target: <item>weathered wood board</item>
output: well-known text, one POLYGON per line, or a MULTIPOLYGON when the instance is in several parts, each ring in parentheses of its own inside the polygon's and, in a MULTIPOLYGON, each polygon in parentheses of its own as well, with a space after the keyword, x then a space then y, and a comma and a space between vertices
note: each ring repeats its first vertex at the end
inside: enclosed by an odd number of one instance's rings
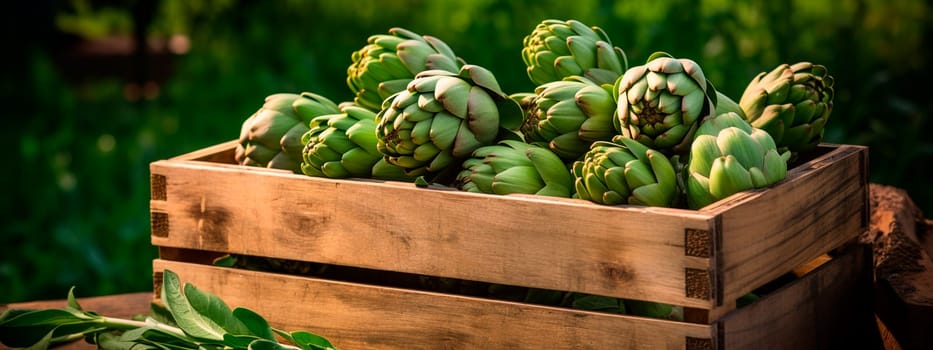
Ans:
POLYGON ((420 188, 408 183, 355 179, 341 180, 314 178, 279 170, 232 165, 233 141, 167 160, 152 163, 152 244, 157 246, 297 260, 374 269, 661 302, 705 310, 705 319, 716 320, 735 308, 735 299, 858 236, 867 228, 867 148, 847 145, 822 145, 818 156, 790 170, 787 179, 769 188, 739 193, 701 210, 599 205, 581 200, 531 196, 499 196, 468 193, 439 188, 420 188))
POLYGON ((183 283, 191 283, 203 290, 218 294, 232 307, 243 306, 265 315, 273 326, 287 330, 307 330, 326 337, 342 349, 637 349, 797 349, 854 348, 871 345, 879 340, 870 308, 859 307, 859 303, 870 303, 871 259, 866 246, 850 246, 839 255, 801 277, 746 307, 735 310, 708 325, 576 310, 462 296, 237 269, 161 259, 154 261, 155 292, 158 296, 162 272, 166 269, 178 273, 183 283))

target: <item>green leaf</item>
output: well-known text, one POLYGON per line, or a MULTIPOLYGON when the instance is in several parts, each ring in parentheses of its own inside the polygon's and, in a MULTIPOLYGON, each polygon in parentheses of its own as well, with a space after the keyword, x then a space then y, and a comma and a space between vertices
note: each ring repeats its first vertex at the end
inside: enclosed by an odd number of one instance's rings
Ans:
MULTIPOLYGON (((54 330, 51 330, 48 332, 36 342, 33 343, 29 346, 24 349, 26 350, 43 350, 48 349, 49 345, 51 344, 51 340, 53 336, 54 330)), ((10 345, 14 347, 23 347, 11 344, 4 341, 5 344, 10 345)))
POLYGON ((225 302, 216 295, 200 290, 191 284, 186 284, 184 290, 187 298, 190 304, 197 312, 215 323, 228 333, 236 335, 250 335, 250 329, 239 320, 232 312, 225 302))
POLYGON ((213 265, 216 266, 229 267, 233 267, 236 265, 237 261, 237 257, 233 255, 228 254, 217 258, 213 261, 213 265))
POLYGON ((0 327, 21 327, 47 325, 57 325, 83 321, 89 319, 84 317, 79 317, 73 313, 62 309, 42 309, 40 310, 34 310, 22 313, 8 319, 3 320, 0 327))
POLYGON ((288 350, 288 348, 274 341, 263 339, 258 339, 249 344, 247 349, 252 350, 288 350))
POLYGON ((166 305, 175 320, 183 331, 192 337, 217 341, 223 341, 223 335, 227 332, 209 317, 201 314, 192 306, 186 296, 182 294, 181 285, 177 274, 169 270, 165 270, 163 274, 163 281, 161 298, 166 305))
POLYGON ((143 334, 147 331, 153 328, 149 327, 141 327, 135 329, 129 330, 122 333, 119 338, 123 341, 135 341, 143 339, 143 334))
POLYGON ((67 307, 78 311, 83 311, 82 307, 79 304, 74 296, 74 291, 75 287, 73 285, 69 290, 67 298, 67 307))
POLYGON ((253 335, 239 335, 225 334, 223 343, 227 346, 233 348, 238 349, 247 348, 253 342, 258 340, 263 339, 253 335))
POLYGON ((294 343, 296 343, 295 342, 292 336, 289 332, 282 330, 274 328, 272 328, 273 332, 278 335, 282 338, 289 342, 294 343))
POLYGON ((62 325, 76 324, 81 325, 87 323, 87 320, 76 316, 70 312, 60 309, 45 309, 43 310, 35 310, 18 314, 12 317, 4 319, 0 326, 0 342, 13 347, 26 347, 41 341, 46 336, 51 337, 56 328, 62 325))
POLYGON ((102 350, 159 350, 164 348, 153 345, 131 341, 125 341, 121 339, 121 336, 108 332, 104 332, 99 334, 95 337, 94 342, 98 344, 98 348, 102 350))
POLYGON ((334 349, 333 345, 324 337, 304 331, 296 331, 291 333, 292 338, 295 344, 306 350, 323 350, 334 349))
POLYGON ((8 309, 3 312, 0 316, 0 325, 1 325, 8 320, 18 316, 29 312, 36 311, 35 309, 8 309))
POLYGON ((154 302, 150 302, 150 318, 160 323, 175 327, 178 327, 177 323, 172 315, 170 311, 167 307, 160 303, 154 302))
MULTIPOLYGON (((76 339, 72 335, 94 333, 105 329, 98 322, 83 320, 64 321, 55 313, 39 312, 44 310, 37 310, 24 315, 31 319, 44 315, 55 317, 47 322, 40 320, 34 324, 23 324, 13 325, 8 322, 0 325, 0 342, 11 347, 34 347, 43 344, 49 345, 65 341, 72 341, 76 339)), ((23 323, 28 320, 24 318, 18 318, 17 323, 23 323)), ((56 311, 64 311, 56 309, 48 309, 56 311)))
POLYGON ((273 332, 267 321, 259 314, 247 308, 239 307, 233 310, 233 315, 248 328, 250 334, 262 338, 275 341, 275 337, 273 332))
POLYGON ((66 324, 58 326, 53 330, 53 337, 51 340, 51 344, 65 343, 74 341, 78 339, 83 339, 85 336, 104 331, 108 329, 107 327, 96 322, 81 322, 83 323, 66 324))
POLYGON ((120 341, 154 345, 161 348, 186 349, 198 348, 201 343, 193 339, 185 338, 158 328, 156 324, 131 330, 124 332, 120 337, 120 341))

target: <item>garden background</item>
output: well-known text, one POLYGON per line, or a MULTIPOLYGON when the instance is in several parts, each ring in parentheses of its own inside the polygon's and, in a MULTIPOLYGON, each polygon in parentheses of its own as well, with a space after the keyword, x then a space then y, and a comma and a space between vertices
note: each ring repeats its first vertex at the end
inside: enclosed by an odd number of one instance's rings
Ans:
POLYGON ((928 216, 933 213, 933 187, 927 183, 933 154, 930 93, 933 1, 913 0, 772 1, 734 0, 571 1, 521 0, 188 1, 180 0, 40 0, 8 3, 2 11, 3 58, 0 65, 0 92, 5 124, 0 133, 6 161, 3 168, 0 219, 0 303, 34 299, 62 298, 73 284, 80 297, 151 289, 151 261, 158 253, 149 243, 149 163, 237 138, 241 124, 271 93, 313 91, 339 102, 353 99, 345 77, 351 53, 364 45, 368 36, 399 26, 444 40, 463 60, 492 70, 507 93, 533 90, 520 55, 522 40, 543 18, 574 19, 605 29, 614 44, 626 51, 631 66, 641 64, 656 50, 697 61, 717 88, 737 101, 750 78, 777 65, 807 60, 825 65, 835 78, 835 104, 824 141, 870 146, 870 181, 905 188, 928 216))

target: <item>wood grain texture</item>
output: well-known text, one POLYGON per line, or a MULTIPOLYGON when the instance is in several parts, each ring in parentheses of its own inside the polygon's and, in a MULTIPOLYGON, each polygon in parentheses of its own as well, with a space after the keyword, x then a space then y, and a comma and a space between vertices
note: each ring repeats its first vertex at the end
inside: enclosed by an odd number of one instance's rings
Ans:
POLYGON ((721 250, 723 301, 733 300, 807 262, 855 238, 867 229, 865 197, 868 190, 867 178, 863 175, 867 151, 865 147, 841 145, 833 151, 799 166, 789 172, 787 179, 767 190, 749 191, 709 210, 721 214, 721 250))
POLYGON ((498 196, 437 189, 423 189, 407 183, 315 178, 261 169, 195 161, 173 160, 152 163, 151 172, 166 177, 166 201, 151 201, 151 212, 168 214, 168 236, 152 235, 153 245, 273 257, 531 287, 564 290, 709 308, 710 301, 686 296, 684 268, 710 270, 709 259, 685 256, 685 230, 711 230, 711 215, 688 210, 626 206, 603 206, 580 200, 555 200, 538 196, 498 196))
POLYGON ((723 335, 724 349, 879 349, 882 345, 871 306, 872 274, 870 249, 864 245, 851 245, 841 254, 794 282, 781 288, 746 307, 729 314, 715 324, 723 335))
POLYGON ((177 273, 183 283, 191 283, 203 290, 221 295, 228 305, 247 307, 265 316, 272 326, 288 330, 306 330, 326 337, 342 349, 671 349, 684 350, 689 337, 694 344, 711 339, 710 326, 541 306, 365 285, 160 260, 155 260, 154 271, 169 269, 177 273))
POLYGON ((343 349, 393 349, 397 348, 426 349, 518 348, 539 349, 777 349, 878 348, 882 346, 871 305, 872 270, 870 252, 866 246, 853 244, 844 248, 832 260, 820 259, 821 265, 747 306, 730 312, 720 319, 709 324, 678 322, 575 310, 362 284, 218 267, 159 259, 154 261, 153 270, 159 272, 168 269, 177 272, 182 280, 219 295, 230 305, 248 307, 264 315, 275 326, 290 330, 307 330, 326 336, 343 349))
POLYGON ((709 318, 713 320, 736 308, 733 300, 853 238, 865 229, 867 188, 865 170, 867 151, 863 146, 823 145, 819 156, 791 170, 785 180, 768 189, 742 192, 699 211, 635 206, 603 206, 580 200, 521 195, 503 196, 468 193, 437 187, 425 189, 407 183, 359 179, 338 180, 309 177, 281 170, 238 166, 229 161, 236 143, 232 141, 168 160, 151 163, 151 173, 165 183, 164 200, 151 200, 152 217, 160 219, 151 240, 157 246, 263 256, 539 288, 570 291, 661 302, 711 310, 709 318))
POLYGON ((880 319, 905 349, 933 349, 933 334, 929 331, 933 323, 933 258, 931 258, 933 239, 930 220, 926 218, 905 190, 894 187, 872 184, 870 188, 871 218, 871 230, 861 237, 864 242, 869 242, 874 246, 875 276, 875 310, 880 319))
POLYGON ((202 161, 226 164, 237 164, 234 158, 235 154, 235 150, 238 144, 238 140, 232 140, 187 153, 171 158, 175 160, 189 160, 202 161))

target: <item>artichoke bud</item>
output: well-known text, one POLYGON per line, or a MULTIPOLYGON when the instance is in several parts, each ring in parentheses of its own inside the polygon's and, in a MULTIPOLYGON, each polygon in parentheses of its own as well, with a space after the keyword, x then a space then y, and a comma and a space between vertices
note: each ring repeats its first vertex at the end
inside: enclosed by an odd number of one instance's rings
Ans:
POLYGON ((573 76, 563 80, 546 83, 539 86, 525 108, 525 118, 521 130, 526 141, 547 144, 549 148, 566 161, 574 161, 588 151, 590 144, 596 141, 610 141, 615 134, 613 123, 616 104, 608 85, 600 86, 588 79, 578 76, 573 76))
POLYGON ((628 67, 627 59, 623 50, 613 46, 605 32, 598 27, 590 27, 576 20, 565 21, 549 19, 541 22, 523 40, 522 58, 526 65, 528 76, 535 85, 541 85, 549 82, 558 81, 571 76, 582 76, 592 80, 598 84, 612 84, 628 67))
POLYGON ((727 128, 719 132, 717 139, 717 144, 722 152, 724 154, 733 156, 743 166, 747 168, 761 165, 764 151, 757 141, 755 140, 747 133, 738 128, 727 128))
POLYGON ((573 172, 575 179, 575 187, 579 198, 602 204, 628 204, 669 207, 673 206, 677 195, 677 181, 674 165, 663 153, 656 151, 628 138, 619 138, 621 144, 605 141, 595 141, 582 159, 573 163, 573 172))
POLYGON ((379 111, 384 100, 407 87, 408 83, 419 73, 426 70, 442 70, 456 73, 464 64, 463 60, 457 57, 451 48, 440 39, 427 35, 423 36, 402 28, 390 28, 389 33, 370 36, 365 46, 351 55, 352 62, 347 71, 348 77, 346 82, 355 95, 354 102, 358 105, 373 111, 379 111))
POLYGON ((645 64, 628 70, 615 84, 618 102, 614 125, 622 136, 636 140, 667 155, 684 154, 688 153, 698 125, 704 120, 715 114, 716 93, 696 62, 688 59, 676 59, 661 51, 652 55, 645 64))
POLYGON ((737 127, 748 133, 752 133, 752 126, 743 118, 739 114, 732 112, 727 112, 725 113, 721 113, 714 117, 709 118, 701 123, 695 134, 695 138, 701 135, 706 135, 717 136, 721 130, 730 127, 737 127))
POLYGON ((745 127, 726 126, 725 121, 733 121, 736 116, 726 113, 705 122, 711 125, 721 125, 725 127, 715 133, 717 126, 702 127, 705 132, 697 136, 692 143, 687 166, 686 182, 687 204, 692 209, 698 209, 741 191, 769 186, 783 179, 786 175, 788 153, 780 154, 769 134, 761 129, 751 128, 751 132, 747 132, 745 127), (724 115, 728 119, 719 119, 724 115))
POLYGON ((711 170, 710 187, 710 193, 717 198, 724 198, 732 194, 749 189, 753 188, 753 184, 748 170, 741 165, 732 155, 727 155, 714 160, 711 170))
POLYGON ((301 138, 302 145, 300 169, 302 173, 311 176, 334 178, 346 178, 351 177, 401 180, 405 178, 396 175, 397 172, 390 169, 391 165, 380 165, 380 172, 375 172, 376 165, 383 157, 377 148, 375 113, 354 103, 346 102, 339 105, 339 113, 319 116, 308 123, 311 127, 301 138))
POLYGON ((559 157, 545 148, 515 140, 504 140, 497 144, 480 147, 473 152, 471 157, 463 161, 462 169, 456 177, 455 186, 464 191, 504 195, 513 193, 534 194, 570 198, 573 194, 573 176, 559 157))
POLYGON ((493 74, 484 68, 473 65, 465 65, 457 72, 430 70, 419 73, 409 84, 407 89, 393 95, 376 117, 377 149, 384 155, 387 162, 403 167, 408 175, 438 174, 453 165, 457 166, 477 148, 494 144, 502 137, 511 137, 503 129, 518 129, 522 122, 523 114, 520 104, 502 92, 493 74))
POLYGON ((290 170, 297 173, 301 173, 302 137, 308 130, 312 119, 320 116, 339 112, 337 105, 325 97, 308 92, 300 94, 281 93, 267 96, 262 107, 243 122, 238 144, 234 154, 237 164, 290 170))
POLYGON ((771 134, 779 149, 786 149, 795 154, 811 150, 822 141, 824 124, 831 113, 834 95, 833 85, 834 81, 824 66, 806 62, 800 62, 792 65, 781 64, 769 72, 761 72, 749 83, 738 105, 745 111, 747 120, 754 126, 762 129, 771 134))

